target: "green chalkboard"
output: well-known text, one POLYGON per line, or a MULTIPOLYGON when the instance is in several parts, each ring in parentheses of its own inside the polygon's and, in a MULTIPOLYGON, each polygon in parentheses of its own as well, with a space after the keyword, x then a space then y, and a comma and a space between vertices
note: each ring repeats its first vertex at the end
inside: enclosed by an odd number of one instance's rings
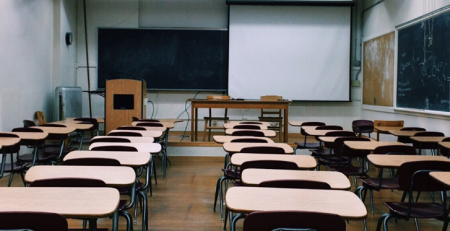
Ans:
POLYGON ((446 12, 418 22, 402 28, 398 30, 397 83, 397 95, 396 106, 402 108, 406 108, 447 112, 450 112, 450 84, 449 80, 450 74, 450 13, 446 12))

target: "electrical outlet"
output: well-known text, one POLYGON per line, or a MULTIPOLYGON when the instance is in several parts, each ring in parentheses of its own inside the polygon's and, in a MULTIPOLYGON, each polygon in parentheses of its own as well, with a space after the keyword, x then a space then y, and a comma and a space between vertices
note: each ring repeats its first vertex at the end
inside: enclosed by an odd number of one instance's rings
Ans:
POLYGON ((212 120, 212 125, 215 125, 213 126, 217 125, 217 120, 212 120))

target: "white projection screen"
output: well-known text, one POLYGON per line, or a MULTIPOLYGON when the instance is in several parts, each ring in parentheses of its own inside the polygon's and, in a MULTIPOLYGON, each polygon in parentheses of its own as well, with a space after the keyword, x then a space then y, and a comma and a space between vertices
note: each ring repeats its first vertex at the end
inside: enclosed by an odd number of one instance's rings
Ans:
POLYGON ((257 99, 264 95, 280 95, 285 99, 303 101, 350 101, 350 67, 351 25, 351 7, 345 6, 283 6, 251 5, 230 5, 229 40, 229 94, 232 98, 257 99))

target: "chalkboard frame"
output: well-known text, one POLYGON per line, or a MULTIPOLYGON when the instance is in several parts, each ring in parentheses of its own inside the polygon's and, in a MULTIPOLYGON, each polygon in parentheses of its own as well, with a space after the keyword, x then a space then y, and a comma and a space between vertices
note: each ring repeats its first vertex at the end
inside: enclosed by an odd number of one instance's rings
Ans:
POLYGON ((147 80, 147 90, 182 91, 205 91, 228 92, 228 28, 98 28, 98 76, 97 81, 98 89, 105 89, 106 80, 117 79, 126 79, 147 80))
POLYGON ((397 37, 397 55, 396 88, 395 110, 403 110, 410 111, 427 112, 431 114, 437 114, 448 115, 450 111, 450 63, 446 60, 450 60, 450 47, 441 45, 450 39, 450 34, 449 30, 442 30, 443 25, 448 28, 450 25, 450 6, 447 6, 396 26, 397 37), (413 51, 405 51, 417 45, 413 51))

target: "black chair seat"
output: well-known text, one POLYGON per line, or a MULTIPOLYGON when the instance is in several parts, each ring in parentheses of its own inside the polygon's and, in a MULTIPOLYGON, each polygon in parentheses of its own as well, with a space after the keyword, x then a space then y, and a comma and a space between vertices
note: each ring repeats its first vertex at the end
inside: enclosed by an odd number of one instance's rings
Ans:
POLYGON ((383 178, 381 186, 379 178, 360 178, 360 180, 363 184, 364 187, 373 189, 374 190, 378 191, 381 189, 394 189, 399 190, 400 188, 398 181, 396 178, 383 178))
POLYGON ((334 151, 331 149, 312 149, 310 150, 312 154, 310 155, 317 157, 321 156, 325 156, 334 155, 334 151))
POLYGON ((348 176, 353 176, 357 175, 361 176, 366 175, 366 174, 368 170, 366 169, 362 170, 361 167, 353 166, 350 165, 346 166, 335 166, 331 165, 333 166, 329 166, 332 171, 339 171, 348 176))
POLYGON ((318 163, 321 165, 327 165, 331 166, 337 165, 340 163, 344 165, 349 165, 351 162, 350 158, 346 157, 343 157, 341 158, 337 156, 329 156, 327 157, 319 157, 318 159, 318 163))
POLYGON ((118 210, 121 211, 125 211, 127 206, 129 203, 129 201, 125 200, 121 200, 119 201, 118 210))
MULTIPOLYGON (((54 159, 58 156, 56 155, 52 155, 38 154, 37 159, 36 157, 36 162, 46 162, 54 159)), ((21 162, 32 162, 33 160, 33 154, 22 154, 18 157, 18 161, 21 162)))
POLYGON ((222 170, 224 173, 224 177, 228 178, 226 179, 236 180, 240 178, 241 172, 239 170, 233 169, 222 169, 222 170))
MULTIPOLYGON (((434 203, 413 203, 411 209, 411 213, 410 217, 421 218, 431 218, 442 217, 443 213, 442 204, 434 203)), ((392 213, 402 216, 407 216, 406 211, 408 211, 408 203, 406 202, 383 202, 383 204, 387 206, 389 209, 391 214, 392 213)))
MULTIPOLYGON (((121 195, 127 195, 131 193, 130 191, 130 187, 117 187, 118 190, 121 195)), ((135 188, 137 192, 138 191, 143 190, 144 186, 145 186, 144 183, 140 182, 139 182, 135 184, 135 188)))

